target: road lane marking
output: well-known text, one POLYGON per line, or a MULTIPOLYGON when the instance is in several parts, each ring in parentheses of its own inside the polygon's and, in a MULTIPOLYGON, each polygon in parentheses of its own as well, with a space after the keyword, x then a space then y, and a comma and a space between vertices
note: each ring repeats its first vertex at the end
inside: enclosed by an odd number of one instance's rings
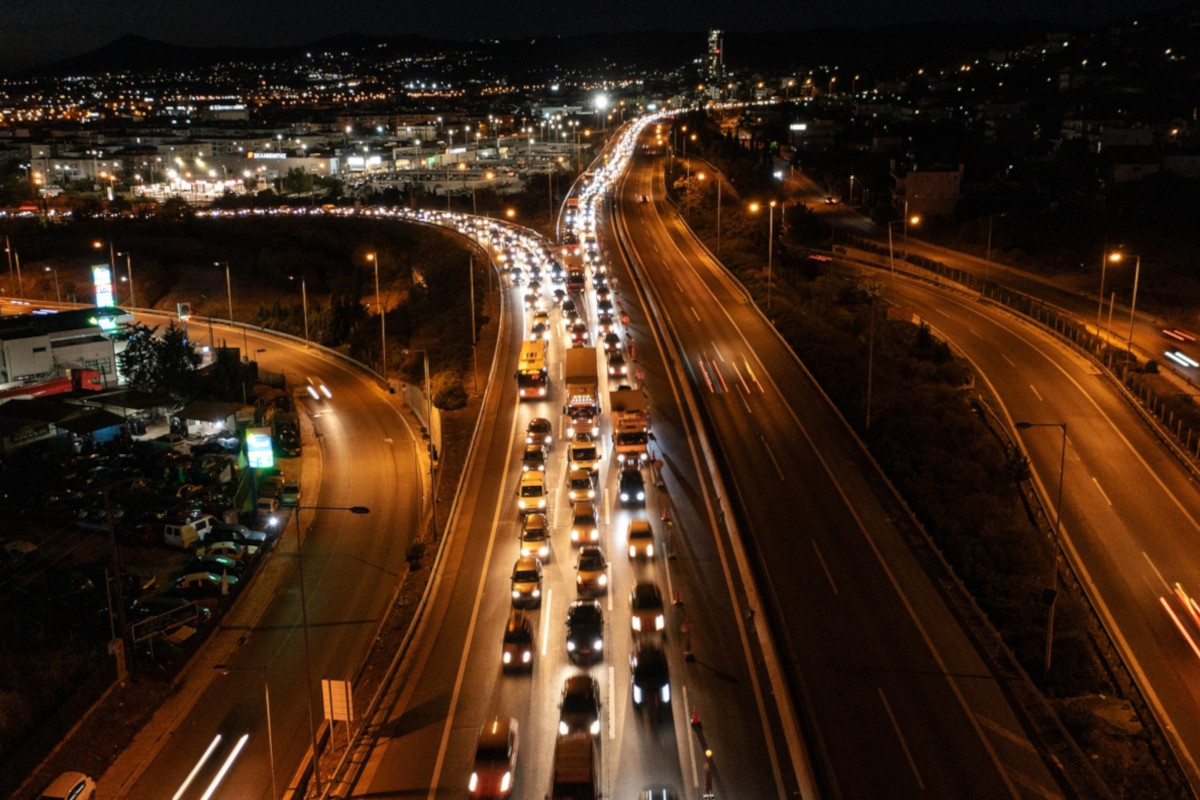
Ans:
POLYGON ((702 320, 700 316, 693 305, 690 305, 689 307, 693 315, 698 321, 702 320))
MULTIPOLYGON (((1006 740, 1022 749, 1032 753, 1037 751, 1027 737, 1018 736, 1006 728, 987 717, 982 715, 977 715, 977 717, 984 728, 992 731, 1006 740)), ((1058 796, 1056 795, 1046 795, 1049 796, 1058 796)))
POLYGON ((778 474, 781 482, 786 482, 785 476, 778 462, 765 438, 760 433, 760 439, 778 474))
POLYGON ((825 573, 835 595, 839 593, 836 583, 820 551, 817 541, 812 539, 812 545, 818 559, 825 573))
MULTIPOLYGON (((693 781, 693 787, 698 789, 700 785, 698 769, 695 751, 695 747, 691 742, 691 737, 688 737, 688 744, 687 748, 691 764, 693 781)), ((683 703, 683 711, 686 716, 690 707, 688 699, 687 685, 685 683, 681 688, 683 703)))
POLYGON ((719 349, 713 340, 709 339, 717 358, 723 361, 727 361, 721 354, 719 349))
POLYGON ((913 772, 919 788, 924 791, 925 786, 921 777, 914 759, 901 730, 897 720, 888 702, 882 687, 877 687, 878 693, 883 704, 885 710, 892 724, 898 739, 913 772))
POLYGON ((1003 360, 1007 363, 1014 368, 1016 368, 1015 363, 1005 355, 1002 353, 1001 355, 1003 360))
POLYGON ((1030 383, 1030 388, 1039 401, 1043 401, 1042 397, 1035 387, 1030 383))
POLYGON ((549 627, 551 615, 551 608, 552 588, 547 588, 545 596, 542 603, 542 611, 543 625, 541 655, 546 657, 549 637, 549 627))
POLYGON ((743 396, 739 395, 739 399, 743 402, 744 407, 745 407, 748 414, 753 414, 753 411, 749 405, 748 400, 743 396))
POLYGON ((753 383, 757 386, 760 392, 765 394, 765 391, 761 384, 758 380, 748 360, 743 355, 744 365, 753 383))
POLYGON ((749 387, 746 382, 736 364, 732 364, 733 368, 735 372, 742 387, 748 396, 751 393, 749 387))
POLYGON ((611 664, 608 668, 608 673, 609 699, 608 704, 609 740, 615 739, 616 732, 615 713, 615 679, 614 668, 611 664))
POLYGON ((1112 507, 1112 502, 1104 491, 1096 478, 1092 476, 1092 481, 1095 485, 1097 489, 1105 500, 1108 505, 1112 507))
POLYGON ((1166 580, 1156 566, 1148 554, 1144 551, 1141 553, 1154 573, 1163 586, 1165 591, 1169 592, 1173 591, 1173 587, 1166 580))

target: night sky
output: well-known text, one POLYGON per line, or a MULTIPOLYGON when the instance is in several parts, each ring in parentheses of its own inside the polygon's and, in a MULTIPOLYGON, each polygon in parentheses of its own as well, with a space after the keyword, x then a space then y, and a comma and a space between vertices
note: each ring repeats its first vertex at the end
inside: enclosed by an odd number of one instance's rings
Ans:
POLYGON ((1052 23, 1091 24, 1118 20, 1151 9, 1176 4, 1167 0, 832 0, 820 3, 780 0, 589 0, 543 2, 528 0, 452 0, 415 2, 402 0, 205 0, 199 3, 174 0, 0 0, 0 69, 20 69, 87 52, 128 33, 180 45, 294 45, 348 32, 385 36, 415 34, 447 39, 516 38, 546 35, 654 30, 699 31, 715 26, 734 31, 796 30, 841 25, 863 28, 894 23, 930 21, 1001 21, 1042 20, 1052 23))

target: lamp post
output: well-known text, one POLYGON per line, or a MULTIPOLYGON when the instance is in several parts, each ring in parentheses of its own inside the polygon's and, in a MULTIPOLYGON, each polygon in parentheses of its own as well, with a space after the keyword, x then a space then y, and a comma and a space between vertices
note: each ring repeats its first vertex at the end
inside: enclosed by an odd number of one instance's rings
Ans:
POLYGON ((434 484, 434 450, 432 436, 433 432, 432 419, 432 399, 430 375, 429 358, 427 349, 419 348, 415 349, 402 351, 406 356, 416 352, 422 353, 424 366, 424 389, 426 408, 425 420, 429 438, 428 452, 430 458, 429 467, 431 494, 431 510, 434 538, 437 538, 436 507, 436 490, 434 484))
MULTIPOLYGON (((309 336, 308 313, 306 287, 306 280, 304 276, 301 276, 300 279, 302 291, 302 302, 304 326, 304 336, 306 348, 309 346, 309 336)), ((295 276, 289 275, 289 280, 296 280, 295 276)))
POLYGON ((905 237, 907 242, 907 227, 910 221, 915 225, 920 222, 920 217, 915 215, 910 219, 906 217, 900 220, 894 220, 887 223, 889 254, 889 260, 893 293, 893 305, 896 305, 896 288, 894 259, 893 228, 895 224, 903 223, 905 227, 905 237))
POLYGON ((1003 212, 999 212, 988 215, 988 233, 986 249, 985 264, 985 282, 990 279, 990 271, 993 225, 994 220, 997 216, 1002 217, 1007 215, 1003 212))
POLYGON ((716 225, 716 252, 719 257, 721 250, 721 218, 722 196, 722 174, 718 171, 715 176, 715 180, 717 185, 717 202, 716 225))
MULTIPOLYGON (((772 289, 773 257, 773 211, 777 204, 776 200, 772 200, 768 202, 769 212, 768 256, 768 275, 767 310, 769 314, 771 309, 772 289)), ((750 210, 756 214, 761 206, 757 203, 750 203, 750 210)))
MULTIPOLYGON (((1135 273, 1131 301, 1129 332, 1127 340, 1127 359, 1132 360, 1132 338, 1133 334, 1137 295, 1140 271, 1140 255, 1135 255, 1135 273)), ((1108 257, 1111 262, 1118 263, 1128 256, 1120 252, 1114 252, 1108 257)))
POLYGON ((1065 469, 1065 456, 1067 440, 1067 422, 1053 423, 1016 422, 1016 428, 1021 430, 1036 427, 1056 427, 1062 430, 1062 446, 1060 458, 1060 473, 1054 533, 1051 583, 1047 597, 1049 608, 1048 614, 1044 666, 1044 670, 1047 674, 1051 666, 1053 635, 1054 615, 1058 581, 1058 572, 1057 563, 1060 543, 1062 511, 1062 500, 1065 469))
POLYGON ((233 325, 234 321, 233 316, 230 271, 229 265, 227 261, 213 262, 214 266, 224 266, 227 286, 227 296, 229 319, 230 324, 233 325))
POLYGON ((53 273, 56 291, 56 301, 60 306, 62 301, 58 273, 57 269, 53 267, 47 266, 44 271, 53 273))
MULTIPOLYGON (((115 252, 111 240, 107 243, 109 248, 111 274, 115 277, 115 252)), ((93 243, 93 248, 97 250, 102 250, 104 247, 104 242, 100 240, 95 240, 93 243)))
POLYGON ((226 664, 216 664, 213 669, 223 675, 227 675, 232 672, 240 672, 261 671, 263 675, 263 683, 264 703, 267 726, 267 733, 271 780, 271 799, 275 800, 279 797, 277 789, 273 743, 273 731, 271 719, 269 688, 267 677, 267 670, 266 666, 244 667, 232 667, 226 664))
POLYGON ((302 551, 302 535, 299 511, 304 510, 316 511, 321 510, 345 511, 358 515, 370 514, 369 508, 361 506, 296 506, 294 510, 296 523, 297 545, 297 560, 299 579, 306 676, 306 692, 308 703, 309 723, 314 765, 313 774, 318 794, 321 790, 318 742, 316 732, 316 724, 315 707, 313 699, 313 678, 310 651, 302 551))
POLYGON ((376 252, 374 251, 367 255, 367 260, 373 263, 375 272, 375 282, 376 294, 380 307, 381 331, 381 370, 386 384, 387 379, 386 338, 386 309, 383 305, 379 282, 379 260, 376 252))
POLYGON ((129 251, 116 252, 116 255, 125 257, 127 268, 127 276, 129 284, 130 300, 130 304, 131 308, 136 308, 136 297, 134 288, 134 284, 132 276, 131 259, 131 255, 129 251))

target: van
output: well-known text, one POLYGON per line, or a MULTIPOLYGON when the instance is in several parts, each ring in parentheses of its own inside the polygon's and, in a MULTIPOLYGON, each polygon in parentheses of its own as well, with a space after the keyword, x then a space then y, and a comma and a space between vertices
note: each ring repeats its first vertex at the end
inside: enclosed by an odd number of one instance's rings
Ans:
POLYGON ((185 549, 189 549, 209 535, 217 521, 212 515, 204 515, 194 520, 184 523, 168 523, 164 526, 163 541, 166 545, 185 549))
POLYGON ((595 738, 585 731, 560 736, 556 738, 550 800, 597 800, 600 796, 600 774, 599 753, 595 738))

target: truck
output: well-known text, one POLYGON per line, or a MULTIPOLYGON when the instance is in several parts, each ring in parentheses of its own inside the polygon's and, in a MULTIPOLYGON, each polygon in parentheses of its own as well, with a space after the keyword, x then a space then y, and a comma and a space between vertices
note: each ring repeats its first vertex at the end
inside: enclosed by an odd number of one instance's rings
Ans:
POLYGON ((584 731, 559 736, 556 740, 550 795, 550 800, 597 800, 601 796, 600 785, 600 766, 598 746, 593 736, 584 731))
POLYGON ((564 379, 566 402, 563 409, 567 422, 565 429, 569 438, 577 432, 586 432, 594 435, 599 433, 598 417, 600 412, 598 391, 597 354, 593 347, 579 347, 566 350, 564 379))
POLYGON ((624 388, 610 393, 610 404, 612 416, 612 436, 615 453, 619 462, 633 460, 644 462, 649 459, 648 447, 650 418, 644 393, 640 390, 624 388))

